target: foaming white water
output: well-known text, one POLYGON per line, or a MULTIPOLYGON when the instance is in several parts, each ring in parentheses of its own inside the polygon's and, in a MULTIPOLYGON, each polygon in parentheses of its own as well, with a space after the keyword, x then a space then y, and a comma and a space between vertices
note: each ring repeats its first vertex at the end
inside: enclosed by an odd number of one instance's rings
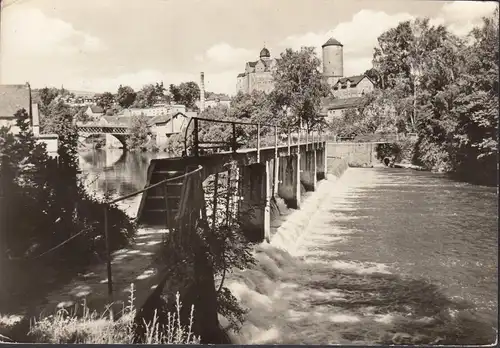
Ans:
POLYGON ((226 284, 243 306, 249 309, 245 322, 239 334, 230 334, 234 344, 358 344, 365 345, 377 343, 430 343, 445 330, 455 327, 456 312, 436 310, 431 306, 441 306, 441 299, 424 284, 401 281, 388 264, 347 259, 344 252, 336 250, 341 244, 352 239, 354 234, 365 233, 349 227, 349 220, 357 219, 348 212, 356 210, 356 200, 365 199, 361 191, 376 184, 380 174, 373 170, 356 170, 349 169, 340 179, 322 182, 319 189, 304 202, 300 210, 293 212, 268 244, 259 245, 254 253, 258 263, 251 270, 237 271, 228 276, 226 284), (436 322, 441 323, 438 329, 431 328, 436 322), (401 330, 413 330, 411 334, 401 330), (419 308, 422 304, 429 308, 419 308))

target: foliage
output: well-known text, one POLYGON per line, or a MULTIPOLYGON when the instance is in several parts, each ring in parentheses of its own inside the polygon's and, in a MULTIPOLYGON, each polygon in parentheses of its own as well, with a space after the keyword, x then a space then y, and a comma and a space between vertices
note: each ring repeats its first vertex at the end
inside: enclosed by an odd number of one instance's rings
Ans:
POLYGON ((456 173, 464 179, 486 183, 495 181, 497 168, 498 90, 498 7, 492 16, 484 18, 482 25, 473 29, 465 40, 448 32, 444 26, 431 26, 428 19, 401 22, 396 28, 389 29, 378 38, 379 46, 375 50, 373 59, 374 67, 372 73, 379 76, 383 87, 359 117, 356 127, 361 132, 377 131, 383 129, 401 132, 416 132, 419 139, 413 150, 413 161, 417 164, 437 170, 456 173), (372 125, 364 129, 360 126, 372 125))
MULTIPOLYGON (((38 144, 31 131, 26 110, 16 112, 17 124, 21 132, 14 137, 6 128, 0 128, 0 151, 4 156, 0 169, 5 198, 10 203, 5 209, 6 217, 2 231, 6 250, 9 260, 10 277, 0 280, 13 291, 24 286, 25 277, 30 277, 30 288, 36 289, 39 282, 45 282, 43 274, 61 262, 65 262, 65 273, 83 269, 91 262, 93 255, 104 255, 105 249, 103 234, 103 209, 108 208, 109 222, 111 226, 110 245, 113 250, 126 244, 134 232, 134 225, 126 215, 115 206, 108 206, 88 194, 78 180, 77 135, 66 105, 60 101, 55 101, 51 114, 44 118, 43 129, 59 134, 59 157, 57 161, 49 158, 44 144, 38 144), (43 276, 31 280, 33 268, 43 276), (47 250, 53 250, 41 257, 47 250)), ((2 278, 8 276, 2 273, 2 278)))
POLYGON ((251 94, 238 93, 231 101, 231 111, 233 118, 248 122, 259 123, 271 123, 275 122, 272 111, 272 100, 266 93, 254 90, 251 94))
POLYGON ((191 82, 183 82, 177 86, 173 84, 170 85, 169 88, 170 93, 174 102, 178 104, 185 105, 187 108, 192 109, 196 106, 196 102, 200 97, 200 89, 198 85, 194 82, 190 81, 191 82))
POLYGON ((320 72, 321 61, 316 55, 314 48, 310 47, 304 47, 299 51, 295 51, 288 49, 282 54, 276 65, 276 69, 273 73, 275 87, 271 95, 273 99, 273 112, 277 118, 275 121, 286 127, 297 126, 301 124, 310 129, 318 123, 321 118, 319 115, 321 98, 328 95, 329 89, 320 72))
MULTIPOLYGON (((134 318, 136 313, 133 283, 129 292, 129 300, 127 306, 123 308, 122 316, 116 321, 109 320, 106 316, 106 312, 100 316, 97 312, 91 312, 84 299, 81 316, 74 311, 71 313, 64 309, 59 310, 56 314, 36 320, 32 324, 29 335, 35 338, 37 343, 63 344, 134 344, 134 318)), ((182 305, 178 292, 176 298, 176 311, 168 314, 169 319, 166 327, 161 327, 158 322, 158 318, 156 314, 152 322, 146 323, 147 332, 145 344, 199 344, 200 339, 191 332, 194 307, 191 308, 190 325, 184 328, 180 323, 182 305)))
POLYGON ((219 174, 217 182, 213 175, 206 181, 205 190, 207 213, 207 228, 206 235, 211 237, 207 241, 215 275, 219 279, 217 300, 219 313, 229 320, 232 330, 238 331, 243 322, 246 310, 241 307, 237 300, 227 287, 224 287, 225 275, 235 269, 244 269, 255 264, 255 260, 251 253, 252 245, 245 236, 244 223, 253 214, 253 210, 259 208, 255 206, 249 207, 248 211, 244 212, 240 210, 238 199, 239 192, 237 187, 238 177, 236 163, 229 163, 225 166, 230 171, 219 174))
POLYGON ((114 95, 110 92, 104 92, 104 93, 97 95, 97 105, 101 107, 105 112, 110 109, 111 109, 114 104, 115 100, 115 99, 114 95))
POLYGON ((132 116, 131 128, 130 130, 131 134, 127 140, 127 146, 130 150, 142 148, 146 146, 150 139, 150 130, 147 116, 132 116))
POLYGON ((135 101, 137 96, 137 93, 129 86, 124 86, 120 85, 117 91, 116 100, 119 105, 123 108, 127 108, 131 106, 135 101))
POLYGON ((165 89, 162 82, 161 83, 151 84, 146 85, 139 91, 137 93, 135 101, 132 106, 139 108, 144 108, 151 107, 159 101, 164 101, 166 97, 164 93, 165 89))

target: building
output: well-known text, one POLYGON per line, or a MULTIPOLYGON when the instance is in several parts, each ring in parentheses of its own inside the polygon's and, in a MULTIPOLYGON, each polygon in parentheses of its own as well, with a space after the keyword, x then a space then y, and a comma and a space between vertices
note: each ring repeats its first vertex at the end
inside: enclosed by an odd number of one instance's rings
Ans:
POLYGON ((245 73, 240 73, 237 77, 237 85, 236 92, 251 93, 256 90, 269 93, 274 89, 274 85, 272 73, 276 65, 277 59, 271 58, 269 50, 265 47, 260 51, 259 60, 252 62, 247 62, 245 68, 245 73))
POLYGON ((333 86, 332 90, 332 94, 336 97, 342 99, 347 98, 351 98, 360 97, 374 90, 374 82, 370 78, 365 75, 356 75, 358 76, 344 77, 340 78, 333 86))
MULTIPOLYGON (((342 110, 359 107, 364 100, 363 96, 374 90, 374 82, 367 75, 344 76, 343 44, 334 38, 329 38, 322 46, 322 58, 323 76, 330 87, 334 98, 326 98, 322 105, 323 113, 326 118, 337 117, 342 114, 342 110)), ((272 72, 276 65, 277 59, 272 59, 268 50, 264 47, 260 53, 260 60, 246 63, 245 72, 237 75, 237 92, 248 93, 252 93, 255 89, 269 93, 274 87, 272 72)))
POLYGON ((374 82, 365 75, 360 75, 344 77, 343 45, 337 39, 331 38, 322 45, 323 71, 323 75, 331 89, 333 98, 325 98, 322 102, 322 114, 326 117, 327 121, 331 121, 335 118, 339 118, 343 116, 343 111, 354 108, 358 108, 366 102, 364 95, 374 90, 374 82))
MULTIPOLYGON (((222 94, 215 94, 205 99, 204 104, 204 108, 214 107, 222 105, 230 109, 231 99, 229 96, 222 94)), ((201 110, 201 101, 198 101, 194 104, 201 110)))
POLYGON ((16 125, 16 119, 14 115, 21 109, 25 109, 28 114, 34 136, 36 137, 38 143, 45 143, 47 147, 47 151, 50 156, 57 156, 58 144, 58 138, 57 134, 40 134, 40 118, 38 104, 32 102, 32 92, 29 83, 22 85, 0 85, 0 127, 10 127, 10 132, 15 135, 19 133, 19 129, 16 125))
POLYGON ((134 116, 141 116, 152 117, 166 115, 170 115, 175 114, 179 112, 184 113, 186 112, 186 108, 184 105, 172 104, 158 104, 154 106, 149 108, 131 108, 123 110, 120 115, 131 117, 134 116))
POLYGON ((95 120, 100 118, 100 117, 104 116, 104 111, 100 106, 94 105, 89 105, 84 112, 88 117, 95 120))
POLYGON ((11 132, 17 134, 19 130, 17 129, 15 116, 16 112, 24 108, 32 121, 33 115, 32 98, 30 85, 28 83, 24 85, 0 85, 0 127, 11 127, 11 132))
POLYGON ((167 140, 171 135, 179 133, 183 131, 189 122, 190 116, 180 112, 173 115, 155 116, 149 123, 151 131, 156 137, 156 142, 157 146, 161 146, 165 144, 167 140))

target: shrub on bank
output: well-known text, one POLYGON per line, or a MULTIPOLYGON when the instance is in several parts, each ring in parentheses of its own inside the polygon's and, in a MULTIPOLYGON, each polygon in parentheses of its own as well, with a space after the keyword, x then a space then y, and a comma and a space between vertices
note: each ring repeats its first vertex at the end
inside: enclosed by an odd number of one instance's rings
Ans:
MULTIPOLYGON (((115 321, 108 319, 106 310, 101 316, 96 312, 91 312, 84 301, 81 315, 61 309, 56 314, 36 320, 32 324, 29 335, 33 337, 37 343, 63 344, 133 344, 135 333, 134 320, 136 313, 133 283, 129 293, 129 300, 127 306, 123 308, 121 317, 115 321)), ((192 333, 194 307, 191 308, 190 323, 188 327, 182 326, 180 320, 182 305, 178 292, 176 298, 176 310, 168 314, 168 324, 163 328, 158 322, 158 316, 154 315, 152 322, 145 323, 146 331, 146 337, 145 344, 199 344, 200 339, 192 333)))
POLYGON ((0 172, 3 200, 6 204, 2 205, 3 219, 0 228, 2 247, 1 253, 3 269, 0 275, 0 282, 4 288, 8 288, 8 298, 0 298, 0 307, 4 305, 15 306, 18 300, 25 303, 34 297, 41 297, 48 286, 60 277, 73 276, 90 265, 93 260, 103 260, 105 255, 104 222, 104 209, 107 208, 110 243, 111 250, 116 250, 127 244, 135 232, 135 226, 128 216, 114 205, 110 205, 89 194, 78 180, 77 143, 77 134, 68 118, 63 118, 54 124, 59 132, 59 157, 57 161, 48 157, 44 144, 38 144, 31 131, 26 111, 22 110, 15 114, 20 133, 14 137, 6 127, 0 128, 0 153, 2 157, 0 172))

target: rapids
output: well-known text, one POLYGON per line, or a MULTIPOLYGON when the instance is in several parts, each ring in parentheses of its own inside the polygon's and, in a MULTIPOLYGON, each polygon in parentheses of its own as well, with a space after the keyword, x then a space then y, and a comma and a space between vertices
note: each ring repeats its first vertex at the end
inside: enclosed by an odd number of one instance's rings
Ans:
POLYGON ((339 180, 333 177, 321 182, 317 191, 303 202, 301 210, 293 211, 274 235, 270 243, 261 243, 255 250, 257 264, 254 268, 231 273, 225 283, 245 308, 249 309, 245 323, 238 333, 230 333, 234 344, 486 344, 495 342, 497 323, 497 270, 496 193, 487 188, 455 183, 434 174, 390 169, 359 169, 349 168, 339 180))

